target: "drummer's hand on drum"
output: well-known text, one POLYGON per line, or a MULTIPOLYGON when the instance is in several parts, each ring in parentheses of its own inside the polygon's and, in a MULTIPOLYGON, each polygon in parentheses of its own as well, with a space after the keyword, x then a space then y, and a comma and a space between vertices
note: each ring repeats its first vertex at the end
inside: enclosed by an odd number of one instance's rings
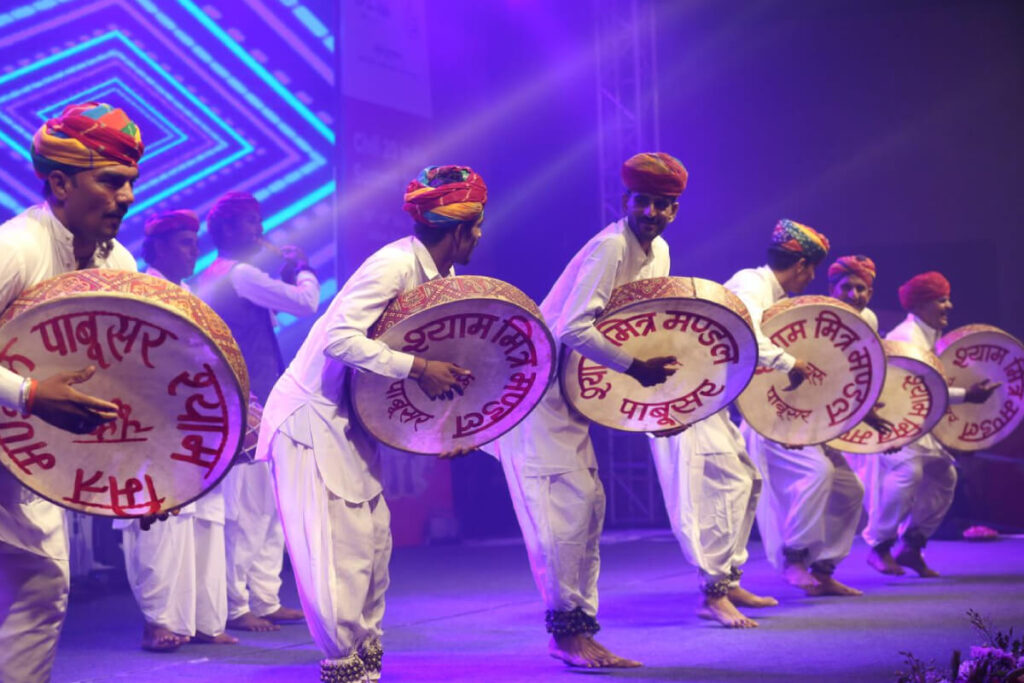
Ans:
POLYGON ((675 373, 679 366, 677 360, 674 356, 653 357, 647 360, 635 359, 625 373, 637 380, 642 386, 649 387, 664 383, 668 377, 675 373))
POLYGON ((471 376, 471 372, 452 363, 425 359, 416 356, 410 376, 417 381, 420 387, 431 400, 439 398, 450 401, 456 393, 462 395, 463 391, 460 379, 471 376))
POLYGON ((95 366, 89 366, 77 371, 59 373, 38 381, 32 405, 31 413, 48 423, 61 429, 78 434, 90 433, 100 425, 116 419, 118 410, 117 405, 75 390, 71 385, 83 383, 93 376, 96 370, 95 366))
POLYGON ((987 401, 993 392, 1001 386, 1002 382, 991 383, 987 378, 976 383, 967 389, 964 400, 969 403, 981 404, 987 401))
POLYGON ((784 391, 792 391, 799 387, 809 375, 811 371, 809 364, 805 361, 797 359, 794 364, 793 368, 787 373, 790 380, 790 385, 785 388, 784 391))

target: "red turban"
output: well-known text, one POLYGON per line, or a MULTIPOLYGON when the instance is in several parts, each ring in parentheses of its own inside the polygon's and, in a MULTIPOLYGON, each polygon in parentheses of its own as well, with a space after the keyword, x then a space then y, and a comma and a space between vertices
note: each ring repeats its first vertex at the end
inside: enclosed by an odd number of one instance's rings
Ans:
POLYGON ((196 213, 189 210, 175 210, 154 215, 148 218, 144 226, 144 233, 147 237, 157 235, 161 235, 184 230, 199 231, 200 222, 196 213))
POLYGON ((258 200, 250 193, 233 191, 223 194, 214 204, 207 216, 207 222, 230 221, 236 219, 240 216, 250 212, 260 216, 260 206, 258 200))
POLYGON ((432 227, 443 227, 478 219, 483 212, 487 197, 487 188, 482 178, 470 168, 464 166, 447 165, 427 167, 413 180, 408 184, 404 197, 404 210, 410 214, 417 223, 432 227))
POLYGON ((869 286, 873 285, 877 271, 874 262, 868 257, 861 255, 839 257, 834 263, 829 266, 828 277, 829 284, 833 285, 847 275, 856 275, 863 279, 869 286))
POLYGON ((627 189, 634 192, 655 195, 676 197, 682 194, 687 184, 688 172, 678 159, 665 153, 638 153, 624 163, 621 170, 622 179, 627 189))
POLYGON ((42 125, 35 134, 31 146, 31 155, 36 174, 43 179, 53 170, 63 168, 91 169, 108 166, 121 165, 136 167, 144 151, 138 126, 128 118, 124 111, 104 103, 89 102, 67 106, 59 117, 52 118, 42 125))
POLYGON ((951 288, 949 281, 940 273, 933 270, 913 277, 899 288, 898 292, 901 305, 908 312, 919 305, 935 299, 950 296, 951 288))

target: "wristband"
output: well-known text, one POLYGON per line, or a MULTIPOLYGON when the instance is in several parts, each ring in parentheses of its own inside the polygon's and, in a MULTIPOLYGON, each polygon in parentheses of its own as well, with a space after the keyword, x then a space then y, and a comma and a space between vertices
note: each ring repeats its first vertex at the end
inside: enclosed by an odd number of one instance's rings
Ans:
POLYGON ((36 394, 38 383, 36 379, 29 379, 30 383, 27 396, 25 401, 24 414, 26 417, 31 415, 36 394))

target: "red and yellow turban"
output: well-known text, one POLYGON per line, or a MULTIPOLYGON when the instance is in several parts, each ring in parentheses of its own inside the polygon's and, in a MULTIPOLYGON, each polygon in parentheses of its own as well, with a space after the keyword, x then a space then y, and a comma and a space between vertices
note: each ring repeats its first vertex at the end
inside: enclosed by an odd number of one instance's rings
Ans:
POLYGON ((467 221, 475 221, 482 215, 487 198, 487 188, 482 178, 470 168, 464 166, 446 165, 427 167, 413 180, 408 184, 404 197, 404 210, 410 214, 416 222, 426 226, 443 227, 467 221))
POLYGON ((770 249, 793 253, 802 256, 815 263, 820 262, 828 253, 830 246, 828 239, 822 234, 808 226, 788 219, 782 219, 776 224, 771 236, 770 249))
POLYGON ((910 311, 919 305, 935 299, 951 296, 951 287, 949 282, 940 272, 931 271, 914 276, 901 286, 898 291, 900 303, 904 310, 910 311))
POLYGON ((828 269, 828 284, 833 285, 844 277, 852 274, 858 276, 865 281, 868 286, 872 286, 876 276, 877 270, 873 261, 868 257, 861 255, 839 257, 828 269))
POLYGON ((136 167, 144 151, 139 129, 128 117, 124 111, 103 103, 89 102, 67 106, 60 116, 49 120, 40 127, 33 137, 31 154, 36 174, 43 179, 53 170, 70 168, 79 169, 90 169, 116 165, 136 167))
POLYGON ((189 230, 195 232, 199 232, 200 222, 199 217, 195 212, 188 210, 175 210, 157 214, 148 218, 144 226, 144 233, 147 237, 166 234, 184 230, 189 230))
POLYGON ((688 172, 679 160, 667 153, 638 153, 624 163, 621 170, 622 179, 627 189, 631 191, 645 194, 676 197, 682 194, 687 184, 688 172))

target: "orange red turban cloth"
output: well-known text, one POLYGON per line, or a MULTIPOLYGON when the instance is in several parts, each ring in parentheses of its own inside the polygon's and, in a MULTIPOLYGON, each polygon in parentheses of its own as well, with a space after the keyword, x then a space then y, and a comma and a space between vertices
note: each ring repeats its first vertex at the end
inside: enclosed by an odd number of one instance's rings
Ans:
POLYGON ((624 163, 621 170, 622 179, 627 189, 631 191, 645 194, 678 197, 685 189, 688 178, 688 172, 679 160, 667 153, 638 153, 624 163))
POLYGON ((40 127, 35 134, 31 146, 31 154, 36 174, 43 179, 52 171, 59 169, 93 169, 106 166, 121 165, 136 167, 144 151, 139 128, 128 117, 124 111, 103 103, 89 102, 67 106, 60 116, 49 120, 40 127))
POLYGON ((828 239, 822 234, 808 226, 788 219, 782 219, 776 225, 772 232, 769 249, 799 254, 814 263, 821 261, 828 253, 830 246, 828 239))
POLYGON ((199 231, 200 223, 199 217, 195 212, 187 210, 175 210, 157 214, 148 218, 144 226, 144 233, 147 237, 166 234, 184 230, 199 231))
POLYGON ((828 284, 833 285, 844 277, 852 274, 858 276, 866 282, 869 286, 873 285, 877 271, 875 264, 870 258, 862 255, 841 256, 828 268, 828 284))
POLYGON ((950 296, 951 288, 949 281, 940 273, 935 271, 931 271, 914 276, 901 286, 898 291, 900 303, 904 310, 910 311, 919 305, 935 299, 950 296))
POLYGON ((482 215, 487 198, 487 187, 482 178, 469 167, 452 165, 426 167, 406 188, 403 208, 417 223, 432 227, 444 227, 467 221, 475 221, 482 215))

